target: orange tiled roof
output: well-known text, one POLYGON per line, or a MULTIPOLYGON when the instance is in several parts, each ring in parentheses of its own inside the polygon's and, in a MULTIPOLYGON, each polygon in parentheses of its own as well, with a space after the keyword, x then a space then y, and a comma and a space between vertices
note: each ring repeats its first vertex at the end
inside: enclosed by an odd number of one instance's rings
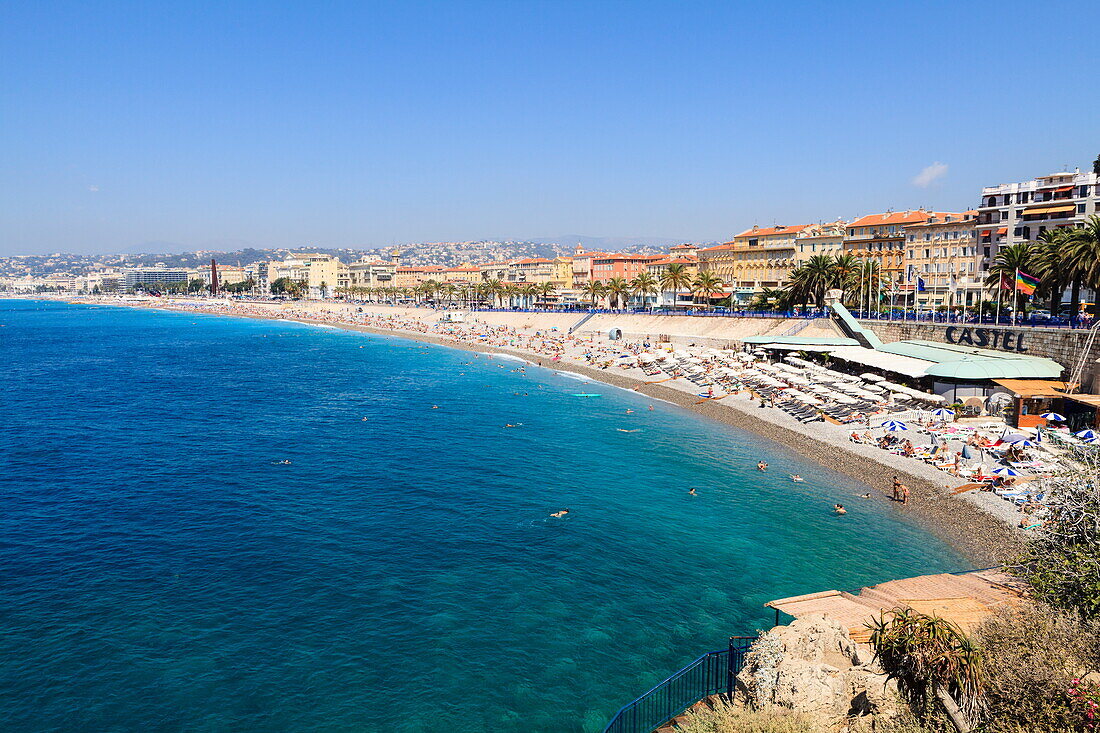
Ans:
POLYGON ((809 225, 801 225, 789 226, 777 225, 772 227, 762 228, 757 227, 752 229, 747 230, 735 236, 735 238, 754 236, 765 236, 779 234, 794 234, 806 229, 809 225))
POLYGON ((864 216, 848 224, 847 229, 851 230, 852 228, 899 224, 912 224, 923 223, 930 217, 940 218, 949 215, 958 216, 958 212, 937 212, 921 210, 898 212, 889 212, 864 216))
POLYGON ((729 249, 732 249, 734 243, 728 242, 723 244, 705 248, 699 250, 699 252, 710 252, 729 249))

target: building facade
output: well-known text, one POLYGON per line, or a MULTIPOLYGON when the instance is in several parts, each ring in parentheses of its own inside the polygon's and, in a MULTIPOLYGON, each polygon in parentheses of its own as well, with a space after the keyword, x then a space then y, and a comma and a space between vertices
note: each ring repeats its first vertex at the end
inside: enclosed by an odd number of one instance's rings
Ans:
POLYGON ((847 224, 841 254, 850 254, 860 259, 873 261, 877 264, 883 282, 887 287, 896 289, 903 285, 906 273, 905 260, 905 227, 926 222, 933 217, 961 216, 950 212, 932 212, 920 209, 898 212, 891 211, 861 217, 847 224))
POLYGON ((161 268, 129 268, 121 271, 119 285, 126 290, 138 285, 173 284, 188 281, 188 272, 183 269, 161 268))
POLYGON ((981 300, 984 290, 982 264, 982 252, 977 243, 976 211, 968 211, 961 214, 930 215, 925 222, 904 226, 906 271, 903 284, 894 291, 904 294, 904 302, 922 309, 930 309, 939 306, 964 306, 975 305, 981 300))
POLYGON ((795 261, 797 266, 818 255, 835 256, 841 252, 846 230, 846 222, 840 220, 830 223, 821 223, 809 225, 798 232, 795 238, 795 261))
POLYGON ((1050 229, 1081 226, 1089 216, 1100 214, 1100 178, 1093 172, 1083 173, 1079 171, 1055 173, 1024 182, 1000 184, 983 188, 981 201, 977 210, 978 242, 984 257, 983 267, 986 271, 999 249, 1019 243, 1036 241, 1042 233, 1050 229))

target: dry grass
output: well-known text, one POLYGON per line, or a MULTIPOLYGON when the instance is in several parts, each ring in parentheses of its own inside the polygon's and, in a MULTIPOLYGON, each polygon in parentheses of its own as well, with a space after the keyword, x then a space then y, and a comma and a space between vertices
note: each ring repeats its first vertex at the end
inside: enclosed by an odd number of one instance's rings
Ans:
POLYGON ((681 733, 833 733, 836 729, 835 724, 825 718, 781 710, 757 710, 720 703, 714 709, 704 708, 689 713, 686 720, 677 725, 677 730, 681 733))

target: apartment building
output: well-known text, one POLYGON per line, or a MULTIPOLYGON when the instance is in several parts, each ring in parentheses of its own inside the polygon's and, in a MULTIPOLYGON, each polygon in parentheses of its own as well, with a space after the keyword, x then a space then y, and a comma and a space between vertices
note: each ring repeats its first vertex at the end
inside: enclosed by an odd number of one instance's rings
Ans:
POLYGON ((731 292, 733 303, 745 303, 756 293, 766 288, 778 288, 784 285, 796 262, 797 236, 809 225, 777 225, 770 227, 755 226, 735 236, 732 241, 713 247, 698 250, 699 271, 713 273, 724 281, 731 292))
POLYGON ((929 216, 925 222, 904 226, 906 271, 903 283, 894 291, 904 296, 896 302, 910 304, 928 310, 938 306, 970 306, 980 302, 984 290, 982 264, 983 255, 977 241, 976 210, 961 213, 929 216))
POLYGON ((591 258, 591 280, 605 282, 614 278, 621 278, 628 281, 632 280, 639 274, 646 271, 647 265, 656 260, 663 259, 662 255, 647 255, 623 253, 611 253, 591 258))
POLYGON ((148 285, 159 284, 168 284, 186 282, 188 278, 187 270, 172 268, 131 268, 120 271, 119 286, 124 289, 129 289, 138 284, 148 285))
POLYGON ((933 212, 920 209, 868 215, 847 223, 841 253, 877 262, 883 282, 899 286, 904 285, 905 269, 905 227, 926 222, 929 218, 961 215, 948 212, 933 212))
MULTIPOLYGON (((687 287, 682 287, 680 292, 665 291, 659 284, 671 265, 682 265, 688 277, 689 281, 694 279, 699 271, 699 258, 694 255, 681 255, 665 257, 651 261, 646 266, 647 273, 651 275, 661 289, 655 296, 648 296, 646 300, 660 307, 667 306, 690 306, 692 302, 692 297, 687 287)), ((678 250, 674 246, 673 251, 678 250)))
POLYGON ((1000 248, 1023 242, 1036 241, 1042 233, 1050 229, 1081 226, 1087 218, 1100 213, 1100 178, 1094 173, 1070 172, 1055 173, 1023 182, 1000 184, 983 188, 981 202, 977 210, 978 239, 984 258, 982 270, 986 270, 1000 248))
POLYGON ((412 288, 431 280, 435 282, 442 282, 446 268, 441 266, 395 266, 394 286, 401 288, 412 288))
POLYGON ((795 235, 795 258, 796 266, 802 264, 811 258, 818 255, 834 256, 840 253, 842 249, 847 223, 841 219, 835 222, 812 224, 805 227, 795 235))
POLYGON ((348 286, 356 288, 379 288, 392 287, 395 279, 397 266, 393 263, 382 260, 371 260, 365 258, 348 265, 348 286))

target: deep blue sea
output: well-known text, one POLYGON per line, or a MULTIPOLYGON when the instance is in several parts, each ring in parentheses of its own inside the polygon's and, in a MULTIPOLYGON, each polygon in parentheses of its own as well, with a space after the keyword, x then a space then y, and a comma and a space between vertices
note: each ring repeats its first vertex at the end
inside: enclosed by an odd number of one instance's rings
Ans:
POLYGON ((729 634, 751 634, 774 617, 762 604, 772 598, 833 588, 847 589, 908 574, 969 568, 959 555, 881 502, 858 499, 867 488, 752 435, 699 419, 672 405, 519 362, 391 338, 283 322, 9 300, 0 303, 0 729, 21 731, 597 731, 613 711, 701 653, 723 647, 729 634), (847 517, 830 513, 835 501, 852 507, 847 517), (766 475, 754 469, 760 457, 772 464, 766 475), (572 512, 562 520, 547 515, 567 506, 572 512))

